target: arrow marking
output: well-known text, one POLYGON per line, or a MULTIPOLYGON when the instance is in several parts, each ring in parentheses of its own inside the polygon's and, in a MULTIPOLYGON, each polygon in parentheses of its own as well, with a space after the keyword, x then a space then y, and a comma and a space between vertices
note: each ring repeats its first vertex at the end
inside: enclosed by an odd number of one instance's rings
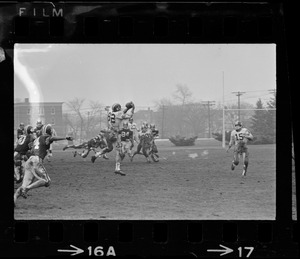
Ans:
POLYGON ((208 249, 207 252, 219 252, 223 253, 219 255, 222 256, 226 254, 230 254, 229 253, 233 252, 233 250, 227 247, 220 244, 219 246, 225 249, 226 250, 218 249, 208 249))
POLYGON ((75 246, 71 245, 69 246, 73 248, 76 250, 67 250, 59 249, 56 251, 61 252, 69 252, 74 254, 71 254, 71 256, 79 254, 84 252, 85 251, 75 246))

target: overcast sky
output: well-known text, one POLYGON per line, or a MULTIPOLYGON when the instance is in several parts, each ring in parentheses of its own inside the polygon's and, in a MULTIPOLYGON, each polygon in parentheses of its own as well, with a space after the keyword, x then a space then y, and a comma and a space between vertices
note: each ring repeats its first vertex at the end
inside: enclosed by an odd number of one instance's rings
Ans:
POLYGON ((175 91, 178 84, 187 86, 192 93, 193 101, 211 101, 222 102, 223 92, 223 71, 224 73, 224 89, 225 103, 237 102, 237 97, 231 92, 247 92, 241 96, 241 101, 255 104, 259 97, 264 101, 268 100, 271 96, 268 90, 276 89, 276 44, 271 44, 16 44, 14 57, 15 73, 14 97, 23 99, 29 97, 30 101, 59 102, 66 102, 75 98, 84 98, 87 105, 90 100, 97 101, 104 105, 109 105, 118 102, 122 105, 131 100, 138 106, 147 107, 153 107, 156 101, 163 98, 172 99, 172 95, 175 91))

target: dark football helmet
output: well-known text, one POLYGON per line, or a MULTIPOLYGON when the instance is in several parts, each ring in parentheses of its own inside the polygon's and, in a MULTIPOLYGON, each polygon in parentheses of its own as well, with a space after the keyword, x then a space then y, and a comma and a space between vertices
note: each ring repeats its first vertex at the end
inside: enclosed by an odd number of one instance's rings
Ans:
POLYGON ((116 103, 112 105, 112 111, 115 112, 116 112, 121 110, 121 105, 118 103, 116 103))
POLYGON ((25 128, 25 134, 28 135, 32 133, 33 133, 33 127, 31 125, 27 125, 25 128))

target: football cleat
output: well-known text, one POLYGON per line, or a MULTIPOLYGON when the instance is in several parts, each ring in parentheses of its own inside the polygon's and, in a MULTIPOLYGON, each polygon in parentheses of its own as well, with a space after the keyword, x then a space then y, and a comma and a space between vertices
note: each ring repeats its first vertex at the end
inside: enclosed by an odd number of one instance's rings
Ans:
POLYGON ((242 171, 242 176, 246 176, 247 170, 247 169, 244 165, 243 173, 242 171))
POLYGON ((109 159, 106 154, 102 154, 104 155, 102 157, 107 160, 109 159))
POLYGON ((120 170, 115 170, 115 174, 119 174, 123 176, 127 175, 126 174, 120 170))
POLYGON ((234 170, 235 168, 235 166, 233 162, 231 165, 231 170, 234 170))
POLYGON ((92 163, 94 163, 96 159, 96 156, 92 156, 91 159, 92 163))
POLYGON ((21 196, 25 199, 28 197, 27 192, 26 190, 20 189, 20 196, 21 196))

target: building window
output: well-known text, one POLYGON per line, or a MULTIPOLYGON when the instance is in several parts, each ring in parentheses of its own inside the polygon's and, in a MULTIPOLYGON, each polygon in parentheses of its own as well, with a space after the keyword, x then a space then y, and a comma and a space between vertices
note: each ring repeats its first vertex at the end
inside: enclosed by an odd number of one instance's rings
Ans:
POLYGON ((52 118, 51 120, 51 124, 54 125, 55 125, 55 118, 52 118))
POLYGON ((28 108, 27 110, 27 114, 30 115, 31 113, 31 108, 28 108))
POLYGON ((39 113, 40 115, 44 115, 44 107, 39 107, 39 113))
POLYGON ((55 107, 52 107, 51 110, 51 114, 54 115, 55 113, 55 107))

